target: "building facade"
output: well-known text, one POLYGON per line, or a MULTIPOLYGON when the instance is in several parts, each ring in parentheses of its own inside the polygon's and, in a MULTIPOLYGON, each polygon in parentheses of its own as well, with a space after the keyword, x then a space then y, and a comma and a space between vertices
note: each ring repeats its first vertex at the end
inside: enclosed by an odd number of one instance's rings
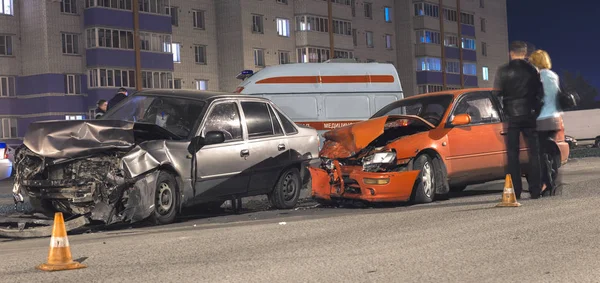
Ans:
POLYGON ((30 122, 54 119, 85 119, 92 116, 97 99, 111 99, 119 87, 126 87, 130 93, 140 88, 176 88, 234 92, 240 81, 234 77, 244 69, 258 70, 266 66, 291 63, 322 62, 332 58, 353 58, 361 62, 387 62, 396 65, 406 95, 465 87, 488 87, 492 85, 495 70, 508 59, 508 42, 505 0, 332 0, 332 29, 335 54, 330 54, 328 7, 327 0, 0 0, 0 140, 19 144, 30 122), (140 48, 139 75, 136 71, 136 45, 140 48), (136 44, 136 29, 140 39, 136 44))

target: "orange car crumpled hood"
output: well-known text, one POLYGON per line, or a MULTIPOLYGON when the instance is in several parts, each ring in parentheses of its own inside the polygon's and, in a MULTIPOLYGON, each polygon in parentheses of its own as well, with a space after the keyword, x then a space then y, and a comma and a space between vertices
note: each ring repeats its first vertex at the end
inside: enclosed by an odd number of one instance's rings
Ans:
MULTIPOLYGON (((323 134, 325 141, 323 147, 320 152, 320 156, 323 157, 332 159, 339 158, 347 158, 353 156, 359 151, 367 146, 373 141, 384 133, 384 127, 389 117, 388 115, 359 122, 329 131, 323 134)), ((420 120, 433 129, 435 126, 420 117, 411 115, 394 115, 395 117, 420 120)))

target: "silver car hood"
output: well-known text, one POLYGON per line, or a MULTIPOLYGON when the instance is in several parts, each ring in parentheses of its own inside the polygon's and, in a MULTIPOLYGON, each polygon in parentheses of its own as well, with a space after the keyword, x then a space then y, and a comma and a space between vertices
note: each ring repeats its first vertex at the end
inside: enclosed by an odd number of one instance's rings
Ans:
POLYGON ((28 147, 31 151, 41 156, 57 159, 66 158, 72 158, 92 155, 110 150, 118 150, 129 151, 135 146, 139 139, 138 136, 142 135, 144 140, 153 139, 179 139, 179 137, 156 125, 116 120, 59 120, 55 121, 43 121, 31 123, 24 138, 24 145, 28 147))

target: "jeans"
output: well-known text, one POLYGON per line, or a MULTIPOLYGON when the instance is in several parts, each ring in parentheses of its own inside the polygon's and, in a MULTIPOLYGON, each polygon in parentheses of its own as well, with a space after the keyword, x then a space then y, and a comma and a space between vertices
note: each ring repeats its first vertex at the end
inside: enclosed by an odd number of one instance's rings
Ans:
POLYGON ((547 140, 551 138, 554 139, 558 131, 552 130, 548 131, 538 131, 539 140, 540 146, 541 160, 542 184, 546 184, 546 192, 550 192, 550 195, 554 195, 562 180, 560 172, 561 171, 555 172, 556 176, 553 180, 552 176, 551 167, 550 161, 559 162, 561 160, 552 160, 553 156, 546 154, 550 151, 547 147, 547 140))
POLYGON ((540 144, 536 128, 532 127, 520 127, 509 124, 506 142, 508 165, 506 172, 511 175, 512 180, 516 197, 520 199, 522 188, 522 173, 519 158, 520 147, 519 142, 520 133, 523 133, 527 146, 529 149, 529 172, 528 176, 529 190, 532 198, 537 198, 540 196, 541 188, 541 177, 540 144))

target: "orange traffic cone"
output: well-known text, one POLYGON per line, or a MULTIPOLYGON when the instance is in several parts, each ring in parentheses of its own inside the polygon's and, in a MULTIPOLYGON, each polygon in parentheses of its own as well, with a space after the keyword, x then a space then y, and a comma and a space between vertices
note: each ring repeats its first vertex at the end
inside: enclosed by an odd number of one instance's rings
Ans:
POLYGON ((55 216, 47 264, 46 263, 38 265, 37 268, 44 271, 56 271, 86 268, 87 266, 72 260, 72 256, 71 254, 64 221, 63 216, 61 212, 56 212, 55 216))
POLYGON ((517 202, 512 181, 511 176, 512 175, 508 174, 506 176, 503 194, 501 203, 497 204, 496 207, 517 207, 521 206, 521 204, 517 202))

